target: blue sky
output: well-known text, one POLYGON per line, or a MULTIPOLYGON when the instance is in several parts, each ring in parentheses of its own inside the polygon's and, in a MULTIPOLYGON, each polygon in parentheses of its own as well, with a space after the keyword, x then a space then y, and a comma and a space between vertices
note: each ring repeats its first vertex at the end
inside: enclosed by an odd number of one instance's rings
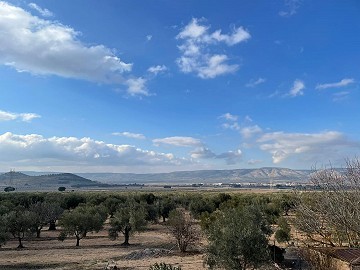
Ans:
POLYGON ((0 171, 23 170, 79 172, 165 172, 183 170, 253 168, 269 166, 308 169, 330 163, 334 166, 341 166, 345 159, 358 156, 360 147, 360 96, 359 92, 360 50, 360 3, 356 1, 263 0, 253 1, 218 1, 206 0, 186 1, 146 0, 96 1, 90 0, 37 1, 15 0, 0 2, 0 171))

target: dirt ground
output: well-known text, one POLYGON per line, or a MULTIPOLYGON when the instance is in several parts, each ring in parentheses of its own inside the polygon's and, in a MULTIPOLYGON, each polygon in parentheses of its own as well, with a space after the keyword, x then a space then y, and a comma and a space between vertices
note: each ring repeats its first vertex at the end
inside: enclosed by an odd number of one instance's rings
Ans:
POLYGON ((149 269, 149 266, 157 262, 163 262, 176 266, 180 266, 185 270, 197 270, 206 269, 203 265, 203 246, 199 245, 186 254, 180 254, 177 250, 176 244, 172 236, 168 233, 168 229, 162 224, 149 225, 149 229, 145 232, 133 235, 130 239, 131 247, 121 247, 122 238, 112 241, 108 238, 106 228, 98 233, 88 234, 88 236, 80 241, 80 247, 75 247, 76 242, 75 238, 69 238, 62 242, 57 240, 58 232, 43 231, 40 239, 28 239, 23 242, 25 248, 21 249, 17 249, 18 242, 14 240, 9 241, 8 243, 0 248, 0 269, 49 269, 62 270, 77 269, 90 270, 105 269, 110 267, 116 265, 118 269, 149 269))

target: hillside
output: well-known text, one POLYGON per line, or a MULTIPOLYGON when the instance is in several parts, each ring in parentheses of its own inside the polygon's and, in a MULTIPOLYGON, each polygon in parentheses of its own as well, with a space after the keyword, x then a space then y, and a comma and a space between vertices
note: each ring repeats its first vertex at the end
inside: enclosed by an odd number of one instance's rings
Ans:
POLYGON ((9 172, 0 175, 0 186, 14 186, 18 188, 25 187, 32 189, 41 189, 45 188, 54 187, 64 186, 68 188, 81 187, 100 187, 109 186, 106 184, 95 181, 93 181, 77 175, 69 173, 51 174, 34 176, 30 176, 26 174, 19 172, 9 172))

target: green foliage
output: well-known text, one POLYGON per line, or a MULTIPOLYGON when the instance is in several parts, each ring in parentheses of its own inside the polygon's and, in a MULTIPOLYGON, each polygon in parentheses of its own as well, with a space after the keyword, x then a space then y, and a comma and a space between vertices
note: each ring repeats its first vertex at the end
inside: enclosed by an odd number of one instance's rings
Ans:
POLYGON ((34 227, 34 222, 36 219, 36 214, 27 210, 24 208, 19 206, 14 210, 5 215, 4 217, 6 220, 7 226, 7 230, 14 238, 18 239, 19 243, 18 248, 23 248, 22 240, 27 236, 32 234, 32 230, 34 227))
POLYGON ((41 229, 51 221, 56 221, 63 212, 63 210, 60 206, 60 205, 56 203, 42 202, 38 202, 29 206, 29 211, 33 212, 35 215, 34 225, 33 229, 36 234, 37 238, 39 238, 40 237, 41 229))
POLYGON ((0 202, 0 216, 5 214, 9 212, 16 207, 15 206, 10 200, 3 200, 1 201, 0 202))
POLYGON ((168 219, 170 211, 176 208, 176 205, 174 201, 170 198, 166 197, 159 201, 159 214, 163 219, 163 221, 164 223, 167 217, 168 219))
POLYGON ((278 228, 276 232, 275 233, 275 238, 279 243, 288 242, 290 241, 291 237, 291 232, 290 234, 291 228, 287 221, 284 217, 280 217, 278 220, 277 225, 278 223, 278 228))
POLYGON ((7 221, 5 217, 0 215, 0 247, 6 243, 9 239, 8 229, 8 225, 7 221))
POLYGON ((122 245, 126 246, 129 245, 129 240, 130 234, 135 232, 144 230, 146 223, 146 211, 144 207, 140 204, 134 201, 121 205, 120 208, 115 212, 114 217, 110 220, 109 239, 113 240, 117 239, 119 235, 118 233, 121 232, 124 236, 125 239, 122 245))
POLYGON ((199 197, 200 198, 193 198, 190 203, 189 208, 189 209, 191 213, 195 218, 199 218, 202 213, 206 212, 211 213, 216 209, 215 205, 213 201, 207 198, 203 198, 199 197))
POLYGON ((86 199, 84 194, 77 193, 73 193, 69 194, 68 192, 64 198, 62 208, 67 209, 72 209, 76 208, 79 204, 86 203, 86 199))
POLYGON ((162 262, 163 263, 156 263, 151 266, 150 266, 149 270, 181 270, 181 268, 179 265, 178 267, 170 265, 171 264, 167 264, 162 262))
POLYGON ((114 215, 114 214, 119 207, 120 204, 124 203, 124 201, 118 198, 110 196, 105 200, 103 204, 107 209, 108 213, 110 216, 111 219, 114 215))
POLYGON ((15 191, 15 188, 10 186, 6 187, 5 186, 4 191, 7 192, 15 191))
POLYGON ((64 213, 59 222, 63 229, 58 238, 59 240, 63 240, 69 235, 75 235, 77 241, 75 246, 79 246, 79 242, 82 238, 86 237, 87 233, 95 231, 96 233, 102 228, 105 221, 107 217, 107 213, 103 206, 90 206, 82 205, 72 210, 68 210, 64 213))
POLYGON ((58 191, 62 192, 66 190, 66 187, 60 186, 58 189, 58 191))
POLYGON ((248 267, 256 267, 269 259, 267 236, 271 233, 270 227, 260 211, 255 206, 245 206, 247 207, 226 210, 220 216, 217 212, 217 218, 206 231, 209 242, 207 253, 206 262, 211 269, 218 267, 229 270, 236 269, 242 270, 248 267))

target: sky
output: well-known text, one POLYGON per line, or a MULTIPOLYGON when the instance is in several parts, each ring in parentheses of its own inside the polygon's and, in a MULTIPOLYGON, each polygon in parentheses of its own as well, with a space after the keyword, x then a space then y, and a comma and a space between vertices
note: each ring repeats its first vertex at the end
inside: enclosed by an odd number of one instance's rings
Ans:
POLYGON ((176 1, 164 0, 110 0, 106 1, 84 0, 41 1, 11 0, 0 2, 0 171, 21 170, 68 172, 119 172, 148 173, 190 170, 283 167, 294 169, 309 169, 326 164, 341 166, 347 158, 358 157, 360 148, 360 2, 356 0, 335 1, 285 0, 191 0, 176 1))

